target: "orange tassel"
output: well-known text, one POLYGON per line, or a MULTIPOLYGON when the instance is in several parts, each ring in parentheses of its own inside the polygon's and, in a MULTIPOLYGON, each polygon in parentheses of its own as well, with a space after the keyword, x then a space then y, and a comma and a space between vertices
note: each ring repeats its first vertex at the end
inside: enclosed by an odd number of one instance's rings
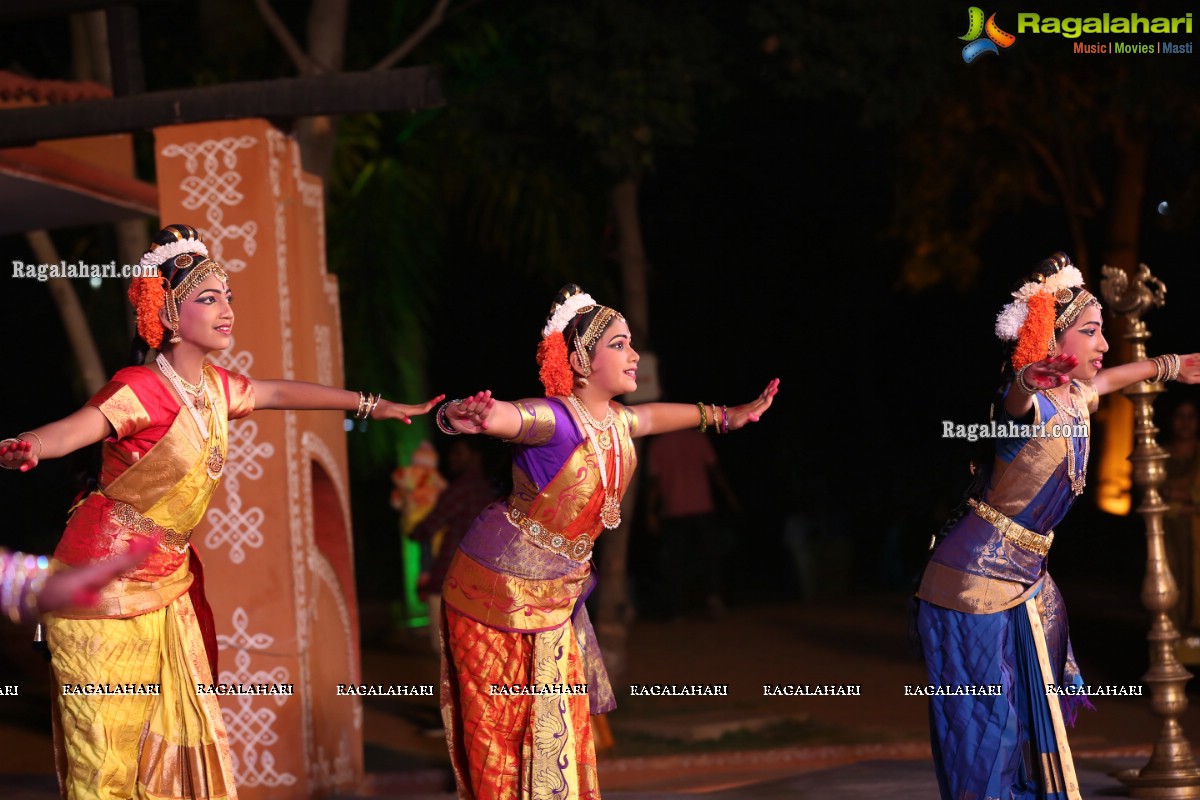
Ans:
POLYGON ((565 339, 560 333, 551 333, 538 344, 537 361, 540 368, 539 376, 544 387, 546 396, 565 396, 571 394, 573 386, 573 374, 569 364, 565 339))
POLYGON ((1014 370, 1018 370, 1027 365, 1041 361, 1047 357, 1049 344, 1054 335, 1055 311, 1055 298, 1048 292, 1039 292, 1028 299, 1028 313, 1018 332, 1018 341, 1012 357, 1014 370))

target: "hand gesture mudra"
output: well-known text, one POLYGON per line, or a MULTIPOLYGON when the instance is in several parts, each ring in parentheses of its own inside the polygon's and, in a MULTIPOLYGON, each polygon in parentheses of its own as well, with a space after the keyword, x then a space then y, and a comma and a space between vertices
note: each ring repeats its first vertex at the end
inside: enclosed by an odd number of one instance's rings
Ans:
POLYGON ((485 390, 468 397, 449 403, 446 408, 445 417, 452 427, 463 433, 480 433, 488 429, 488 421, 495 407, 495 401, 490 390, 485 390))
POLYGON ((771 380, 761 394, 750 403, 728 408, 728 430, 737 430, 752 422, 758 422, 763 414, 769 409, 778 390, 780 380, 776 378, 771 380))
POLYGON ((1033 388, 1040 389, 1053 389, 1069 382, 1069 374, 1079 363, 1078 358, 1072 355, 1059 354, 1028 365, 1022 369, 1021 374, 1024 383, 1033 388))
POLYGON ((27 440, 15 438, 0 440, 0 468, 26 472, 37 466, 38 458, 34 453, 33 444, 27 440))
POLYGON ((439 395, 421 404, 405 404, 393 402, 382 398, 370 415, 374 420, 395 419, 407 424, 412 424, 412 417, 426 414, 438 403, 444 399, 445 395, 439 395))

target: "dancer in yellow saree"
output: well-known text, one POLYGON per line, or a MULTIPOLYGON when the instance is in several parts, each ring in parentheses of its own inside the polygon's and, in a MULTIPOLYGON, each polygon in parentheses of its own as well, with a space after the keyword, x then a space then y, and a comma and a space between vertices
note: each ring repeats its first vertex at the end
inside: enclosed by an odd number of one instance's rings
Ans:
POLYGON ((723 433, 756 421, 771 405, 779 383, 774 379, 753 402, 732 408, 714 405, 655 403, 626 407, 613 401, 614 396, 636 390, 638 356, 623 317, 571 284, 558 294, 543 332, 538 358, 547 399, 496 402, 487 391, 440 407, 436 420, 444 434, 486 433, 514 444, 513 491, 508 499, 489 506, 471 526, 453 559, 443 589, 442 711, 460 798, 600 798, 589 716, 613 710, 615 702, 584 603, 595 582, 590 562, 593 544, 602 531, 620 524, 620 502, 637 462, 631 438, 695 426, 723 433))
POLYGON ((402 419, 427 412, 440 397, 418 406, 394 404, 376 395, 299 382, 254 380, 205 363, 205 356, 230 345, 234 318, 227 274, 209 255, 198 233, 186 225, 170 225, 156 236, 141 265, 159 270, 157 275, 135 279, 129 293, 139 315, 133 366, 123 369, 77 413, 21 435, 0 450, 0 466, 27 470, 39 462, 105 440, 99 488, 76 504, 55 554, 57 564, 78 568, 129 551, 139 539, 154 538, 157 548, 143 563, 100 591, 94 608, 67 608, 46 617, 54 680, 57 763, 63 796, 69 800, 125 798, 220 800, 237 797, 228 743, 216 696, 196 693, 196 685, 214 683, 217 649, 212 616, 204 597, 203 572, 189 536, 201 520, 224 469, 228 446, 227 423, 262 408, 354 410, 359 418, 402 419), (149 346, 160 351, 153 363, 143 365, 149 346))

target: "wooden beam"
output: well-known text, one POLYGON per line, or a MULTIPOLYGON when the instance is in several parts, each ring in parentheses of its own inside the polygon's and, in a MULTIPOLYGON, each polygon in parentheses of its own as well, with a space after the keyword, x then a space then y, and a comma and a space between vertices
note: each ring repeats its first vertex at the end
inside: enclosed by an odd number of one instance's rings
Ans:
POLYGON ((428 67, 415 67, 377 72, 358 72, 238 83, 199 88, 154 92, 126 97, 53 105, 0 110, 0 147, 23 146, 46 140, 139 131, 170 125, 254 117, 275 119, 307 116, 417 110, 443 105, 445 98, 438 70, 428 67))
POLYGON ((162 0, 4 0, 0 5, 0 23, 6 23, 38 19, 46 19, 66 16, 70 14, 100 10, 118 6, 147 5, 158 5, 162 0))

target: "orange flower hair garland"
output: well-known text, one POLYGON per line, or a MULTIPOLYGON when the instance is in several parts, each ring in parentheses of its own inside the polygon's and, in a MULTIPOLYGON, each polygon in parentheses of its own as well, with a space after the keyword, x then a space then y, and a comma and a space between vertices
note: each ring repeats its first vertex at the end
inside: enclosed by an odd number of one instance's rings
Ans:
POLYGON ((160 349, 164 331, 159 315, 165 305, 166 297, 165 279, 159 276, 133 278, 128 291, 128 297, 135 310, 137 330, 140 336, 154 349, 160 349))
POLYGON ((1048 277, 1039 274, 1012 294, 1014 301, 1004 306, 996 320, 995 333, 1002 341, 1016 341, 1011 363, 1015 371, 1046 358, 1052 345, 1058 321, 1055 314, 1056 303, 1070 303, 1074 293, 1070 290, 1083 286, 1083 275, 1062 255, 1066 265, 1048 277))
POLYGON ((1018 370, 1027 365, 1043 360, 1048 355, 1050 343, 1054 336, 1055 310, 1055 298, 1048 293, 1039 293, 1029 299, 1027 316, 1018 333, 1017 344, 1012 357, 1013 368, 1018 370))
POLYGON ((573 383, 573 374, 570 367, 565 339, 561 332, 553 332, 543 338, 538 347, 537 354, 537 362, 539 366, 539 376, 544 387, 546 396, 565 396, 572 393, 573 383))
POLYGON ((578 290, 554 307, 542 331, 542 339, 538 346, 537 357, 540 378, 545 389, 546 396, 566 396, 572 393, 574 378, 569 362, 567 345, 564 331, 576 315, 595 306, 595 301, 590 295, 578 290))

